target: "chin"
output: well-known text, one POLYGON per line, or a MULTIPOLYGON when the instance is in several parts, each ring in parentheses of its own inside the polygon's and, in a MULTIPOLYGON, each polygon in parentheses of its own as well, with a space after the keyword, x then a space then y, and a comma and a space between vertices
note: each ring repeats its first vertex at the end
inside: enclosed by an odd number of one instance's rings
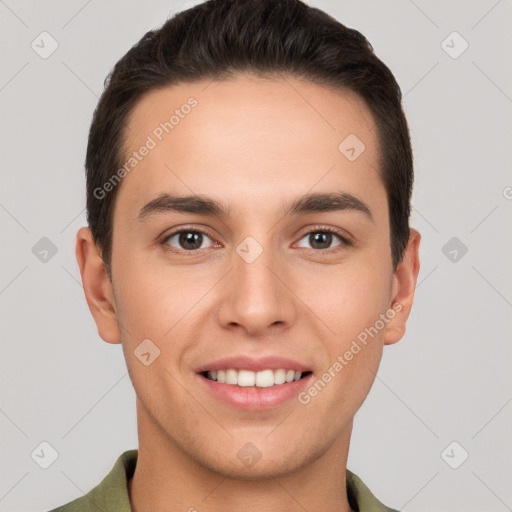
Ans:
POLYGON ((319 448, 308 453, 296 448, 302 443, 284 443, 280 446, 287 446, 286 451, 280 451, 269 443, 262 440, 261 442, 245 442, 231 441, 224 451, 212 453, 203 449, 200 454, 193 454, 189 452, 189 456, 193 457, 199 465, 212 472, 226 478, 249 481, 258 481, 282 477, 301 469, 321 457, 323 450, 319 448))
POLYGON ((264 457, 254 464, 253 466, 245 465, 239 461, 235 455, 235 459, 225 460, 220 464, 218 463, 209 465, 208 469, 225 478, 247 481, 260 481, 282 477, 293 472, 304 465, 304 461, 296 460, 285 462, 281 459, 280 461, 272 460, 263 460, 264 457))

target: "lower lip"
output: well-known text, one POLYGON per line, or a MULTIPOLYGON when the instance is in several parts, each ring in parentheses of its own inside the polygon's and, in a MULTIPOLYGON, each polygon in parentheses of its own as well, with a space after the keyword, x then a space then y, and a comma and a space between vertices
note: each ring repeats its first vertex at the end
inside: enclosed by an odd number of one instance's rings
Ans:
POLYGON ((312 373, 296 381, 268 387, 243 387, 235 385, 220 383, 216 381, 208 379, 201 374, 197 374, 200 380, 206 385, 208 390, 215 396, 231 406, 241 409, 256 411, 271 409, 281 405, 297 396, 302 389, 306 386, 312 377, 312 373))

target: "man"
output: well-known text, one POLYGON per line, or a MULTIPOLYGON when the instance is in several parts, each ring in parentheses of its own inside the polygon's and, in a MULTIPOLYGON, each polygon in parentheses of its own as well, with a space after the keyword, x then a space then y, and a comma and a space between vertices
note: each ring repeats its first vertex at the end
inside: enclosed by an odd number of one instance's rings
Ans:
POLYGON ((176 15, 158 30, 149 32, 115 66, 93 117, 86 158, 88 225, 77 233, 76 252, 86 297, 100 335, 107 343, 121 343, 137 398, 139 448, 122 453, 111 473, 92 492, 55 511, 164 511, 389 511, 346 465, 354 417, 374 382, 384 347, 403 338, 419 269, 419 233, 408 226, 413 177, 412 152, 398 84, 361 34, 297 0, 211 0, 176 15))

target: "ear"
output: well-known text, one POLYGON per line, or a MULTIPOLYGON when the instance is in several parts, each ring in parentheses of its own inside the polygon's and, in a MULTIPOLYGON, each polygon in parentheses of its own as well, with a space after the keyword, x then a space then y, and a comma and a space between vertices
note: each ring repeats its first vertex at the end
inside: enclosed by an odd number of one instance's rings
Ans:
POLYGON ((393 277, 392 291, 390 308, 395 311, 395 315, 388 323, 384 341, 385 346, 398 342, 404 336, 406 329, 406 323, 412 307, 415 289, 420 266, 419 257, 419 248, 421 236, 418 231, 411 229, 409 239, 402 260, 398 266, 393 277))
POLYGON ((77 233, 75 251, 87 303, 96 323, 99 335, 106 342, 115 344, 121 342, 120 332, 116 312, 114 296, 111 282, 106 271, 105 265, 97 248, 90 229, 82 226, 77 233))

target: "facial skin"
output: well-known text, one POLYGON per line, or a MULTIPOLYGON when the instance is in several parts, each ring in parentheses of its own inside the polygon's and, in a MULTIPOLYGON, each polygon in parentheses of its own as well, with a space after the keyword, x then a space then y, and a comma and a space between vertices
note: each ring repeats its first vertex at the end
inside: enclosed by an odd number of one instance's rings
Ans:
POLYGON ((127 155, 141 146, 154 129, 193 95, 199 103, 122 181, 116 202, 113 223, 112 284, 109 280, 88 228, 78 230, 76 250, 86 296, 101 337, 108 343, 121 343, 137 397, 139 460, 129 489, 133 510, 197 510, 296 511, 350 511, 344 482, 353 418, 373 384, 384 346, 401 340, 412 304, 419 267, 419 232, 412 230, 406 253, 395 274, 392 269, 386 190, 378 173, 379 153, 375 124, 365 103, 352 93, 336 91, 289 77, 273 80, 244 76, 226 81, 182 84, 151 92, 138 102, 129 121, 125 147, 127 155), (197 367, 230 355, 286 356, 313 369, 312 384, 350 348, 352 341, 397 302, 402 308, 307 405, 294 398, 270 410, 248 411, 226 404, 200 385, 197 367), (223 218, 202 214, 160 212, 141 221, 137 218, 142 207, 161 193, 209 196, 230 208, 230 217, 223 218), (348 193, 368 204, 372 218, 360 211, 330 211, 283 216, 284 208, 303 194, 337 191, 348 193), (179 235, 163 240, 179 228, 206 231, 195 252, 179 244, 179 235), (367 147, 355 161, 349 161, 337 147, 350 134, 355 134, 367 147), (144 339, 149 339, 161 350, 159 358, 146 367, 133 353, 144 339), (235 249, 250 235, 264 251, 250 264, 235 249), (250 441, 262 455, 259 462, 248 468, 236 454, 250 441), (351 243, 347 245, 334 234, 330 242, 314 239, 327 228, 338 229, 351 243))

